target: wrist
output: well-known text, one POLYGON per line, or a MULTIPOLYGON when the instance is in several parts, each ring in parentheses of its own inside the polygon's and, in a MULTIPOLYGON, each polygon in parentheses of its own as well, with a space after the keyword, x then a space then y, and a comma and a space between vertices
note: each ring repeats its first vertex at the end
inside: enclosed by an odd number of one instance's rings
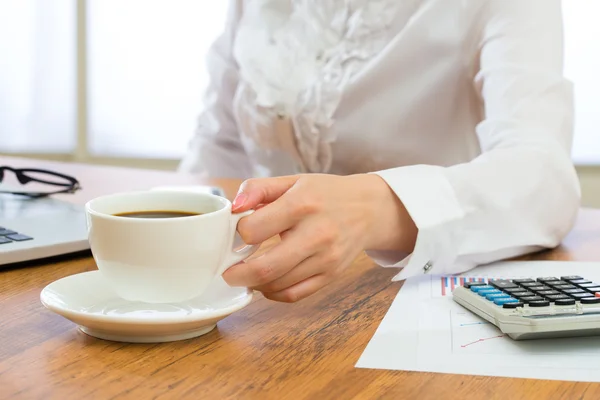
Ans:
POLYGON ((369 195, 370 221, 370 226, 369 233, 366 244, 368 250, 393 250, 409 253, 413 251, 415 244, 418 230, 414 222, 401 201, 383 178, 376 174, 365 174, 360 176, 365 189, 364 193, 369 195))

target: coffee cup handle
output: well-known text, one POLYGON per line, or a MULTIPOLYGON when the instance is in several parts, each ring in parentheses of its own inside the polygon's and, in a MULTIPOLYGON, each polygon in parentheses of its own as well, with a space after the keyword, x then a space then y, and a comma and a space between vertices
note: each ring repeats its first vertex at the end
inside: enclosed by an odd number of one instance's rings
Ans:
POLYGON ((232 248, 237 234, 237 226, 240 220, 245 217, 252 214, 255 210, 251 210, 237 214, 232 214, 231 219, 231 229, 232 233, 229 246, 230 249, 220 270, 219 276, 232 266, 246 259, 259 249, 260 245, 249 245, 247 244, 242 248, 236 251, 232 248))

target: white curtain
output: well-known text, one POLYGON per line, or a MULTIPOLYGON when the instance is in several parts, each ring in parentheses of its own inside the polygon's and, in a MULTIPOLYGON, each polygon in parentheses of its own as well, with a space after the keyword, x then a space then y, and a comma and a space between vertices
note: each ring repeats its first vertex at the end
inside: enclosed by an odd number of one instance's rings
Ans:
MULTIPOLYGON (((222 29, 228 0, 87 0, 88 10, 87 70, 88 118, 88 150, 90 154, 100 156, 129 157, 178 158, 183 154, 194 131, 197 116, 202 107, 202 97, 207 81, 204 57, 209 46, 222 29)), ((23 152, 68 153, 76 146, 76 23, 75 0, 0 0, 0 152, 23 152)), ((600 73, 600 25, 596 20, 600 12, 600 2, 587 0, 564 0, 563 4, 566 24, 566 74, 576 84, 576 129, 573 158, 579 164, 600 164, 600 73)))
POLYGON ((575 163, 582 165, 600 165, 600 32, 600 24, 597 19, 600 14, 600 0, 563 0, 563 9, 565 25, 565 74, 575 85, 575 134, 573 146, 573 158, 575 163))
POLYGON ((224 0, 88 0, 89 132, 90 153, 101 155, 133 157, 178 158, 183 154, 194 130, 197 117, 201 109, 203 92, 207 82, 205 56, 209 46, 223 28, 226 8, 229 2, 224 0))
POLYGON ((67 153, 75 148, 76 110, 75 73, 76 69, 75 2, 71 0, 0 0, 0 152, 54 152, 67 153))

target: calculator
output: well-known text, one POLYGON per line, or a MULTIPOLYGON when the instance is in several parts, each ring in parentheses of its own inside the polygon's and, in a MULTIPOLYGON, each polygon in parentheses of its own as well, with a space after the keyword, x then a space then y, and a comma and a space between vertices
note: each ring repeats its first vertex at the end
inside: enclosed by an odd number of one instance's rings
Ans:
POLYGON ((560 277, 544 277, 524 279, 498 279, 485 282, 467 282, 456 287, 452 293, 453 300, 470 311, 499 328, 504 334, 515 340, 535 339, 561 337, 600 335, 600 283, 596 283, 579 276, 562 276, 560 277))

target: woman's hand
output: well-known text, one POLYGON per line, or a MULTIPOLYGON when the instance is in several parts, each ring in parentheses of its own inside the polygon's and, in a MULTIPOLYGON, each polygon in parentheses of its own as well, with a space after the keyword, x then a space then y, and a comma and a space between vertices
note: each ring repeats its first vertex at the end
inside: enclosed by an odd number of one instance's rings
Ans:
POLYGON ((278 234, 282 241, 261 256, 233 266, 222 275, 230 286, 246 286, 262 292, 269 299, 286 302, 295 302, 314 293, 329 283, 345 270, 363 250, 371 249, 412 251, 416 235, 416 228, 399 200, 382 178, 376 175, 362 175, 342 176, 309 174, 274 178, 252 179, 244 182, 232 205, 235 213, 256 208, 256 212, 240 221, 237 229, 246 244, 258 244, 278 234))

